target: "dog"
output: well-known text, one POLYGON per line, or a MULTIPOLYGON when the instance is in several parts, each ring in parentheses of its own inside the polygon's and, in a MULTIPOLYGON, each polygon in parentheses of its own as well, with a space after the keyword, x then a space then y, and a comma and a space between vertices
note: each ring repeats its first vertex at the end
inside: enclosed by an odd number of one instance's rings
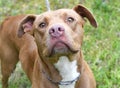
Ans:
POLYGON ((84 31, 83 27, 84 27, 85 22, 84 18, 87 18, 92 26, 96 28, 97 27, 97 23, 94 17, 89 10, 85 7, 81 5, 77 5, 72 9, 60 9, 58 10, 45 12, 39 15, 32 15, 34 14, 17 16, 7 18, 2 24, 0 30, 0 50, 1 48, 0 55, 1 60, 2 78, 2 82, 3 88, 7 88, 8 86, 8 79, 12 71, 13 72, 14 71, 16 63, 20 60, 22 67, 30 80, 32 84, 32 88, 96 88, 96 82, 95 80, 92 72, 85 60, 83 58, 82 52, 81 48, 83 39, 84 31))

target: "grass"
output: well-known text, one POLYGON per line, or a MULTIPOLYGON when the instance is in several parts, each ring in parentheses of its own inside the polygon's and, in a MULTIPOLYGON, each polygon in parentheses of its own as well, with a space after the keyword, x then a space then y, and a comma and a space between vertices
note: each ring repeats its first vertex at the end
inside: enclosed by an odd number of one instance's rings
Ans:
MULTIPOLYGON (((95 78, 97 82, 97 88, 119 88, 120 86, 120 7, 119 0, 80 0, 81 2, 93 12, 98 23, 98 27, 99 28, 95 29, 87 22, 85 26, 85 35, 83 45, 83 51, 85 60, 88 62, 95 76, 95 78)), ((27 0, 10 0, 3 0, 0 4, 1 8, 0 9, 0 21, 7 16, 10 15, 24 14, 33 13, 37 14, 45 11, 46 10, 44 1, 35 0, 31 1, 27 0)), ((23 71, 17 66, 18 71, 17 69, 15 72, 17 75, 17 77, 14 73, 10 79, 9 84, 10 84, 9 88, 30 88, 31 85, 23 71)), ((54 9, 64 7, 70 7, 70 8, 77 4, 80 1, 78 0, 77 0, 73 2, 73 0, 69 0, 69 2, 66 1, 64 4, 59 4, 57 0, 50 0, 51 2, 51 8, 54 9)), ((61 3, 65 0, 60 0, 62 1, 61 3)), ((1 84, 0 83, 0 88, 1 88, 1 84)))

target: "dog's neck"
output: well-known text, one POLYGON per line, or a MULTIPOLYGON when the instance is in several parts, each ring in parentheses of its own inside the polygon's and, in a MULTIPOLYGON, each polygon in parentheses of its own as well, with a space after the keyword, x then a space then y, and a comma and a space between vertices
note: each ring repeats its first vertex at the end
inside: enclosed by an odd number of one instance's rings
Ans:
MULTIPOLYGON (((77 67, 78 69, 77 64, 77 60, 70 61, 68 57, 66 56, 63 56, 59 57, 59 58, 58 62, 54 64, 55 68, 58 70, 60 75, 61 75, 62 79, 62 81, 69 81, 73 80, 79 76, 80 74, 81 73, 77 72, 77 67)), ((59 88, 75 88, 75 85, 76 81, 74 81, 74 82, 68 85, 59 85, 59 88)))

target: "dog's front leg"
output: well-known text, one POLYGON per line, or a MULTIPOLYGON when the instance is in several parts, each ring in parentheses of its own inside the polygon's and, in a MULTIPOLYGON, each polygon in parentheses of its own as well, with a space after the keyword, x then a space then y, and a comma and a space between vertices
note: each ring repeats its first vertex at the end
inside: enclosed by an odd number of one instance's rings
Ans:
POLYGON ((37 47, 34 41, 30 43, 23 46, 20 51, 19 58, 23 69, 27 75, 31 82, 32 82, 32 78, 33 70, 35 59, 36 59, 38 54, 37 49, 37 47))

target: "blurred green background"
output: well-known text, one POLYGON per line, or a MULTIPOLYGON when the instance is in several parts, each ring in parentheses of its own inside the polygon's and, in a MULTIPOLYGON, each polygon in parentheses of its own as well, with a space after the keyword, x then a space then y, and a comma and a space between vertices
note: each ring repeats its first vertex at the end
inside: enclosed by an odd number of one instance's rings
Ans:
MULTIPOLYGON (((85 5, 94 15, 98 23, 98 29, 92 28, 88 21, 85 26, 85 33, 83 45, 82 49, 84 54, 84 58, 88 63, 93 71, 95 78, 97 82, 97 88, 120 88, 120 0, 48 0, 50 1, 51 9, 53 10, 61 8, 71 8, 80 3, 81 4, 85 5)), ((0 0, 0 21, 1 23, 3 19, 8 16, 22 14, 39 14, 46 11, 46 7, 45 0, 0 0)), ((31 84, 30 83, 20 66, 18 63, 16 71, 12 75, 9 81, 9 88, 30 88, 31 84)), ((0 77, 0 88, 2 88, 1 85, 1 74, 0 77)))

